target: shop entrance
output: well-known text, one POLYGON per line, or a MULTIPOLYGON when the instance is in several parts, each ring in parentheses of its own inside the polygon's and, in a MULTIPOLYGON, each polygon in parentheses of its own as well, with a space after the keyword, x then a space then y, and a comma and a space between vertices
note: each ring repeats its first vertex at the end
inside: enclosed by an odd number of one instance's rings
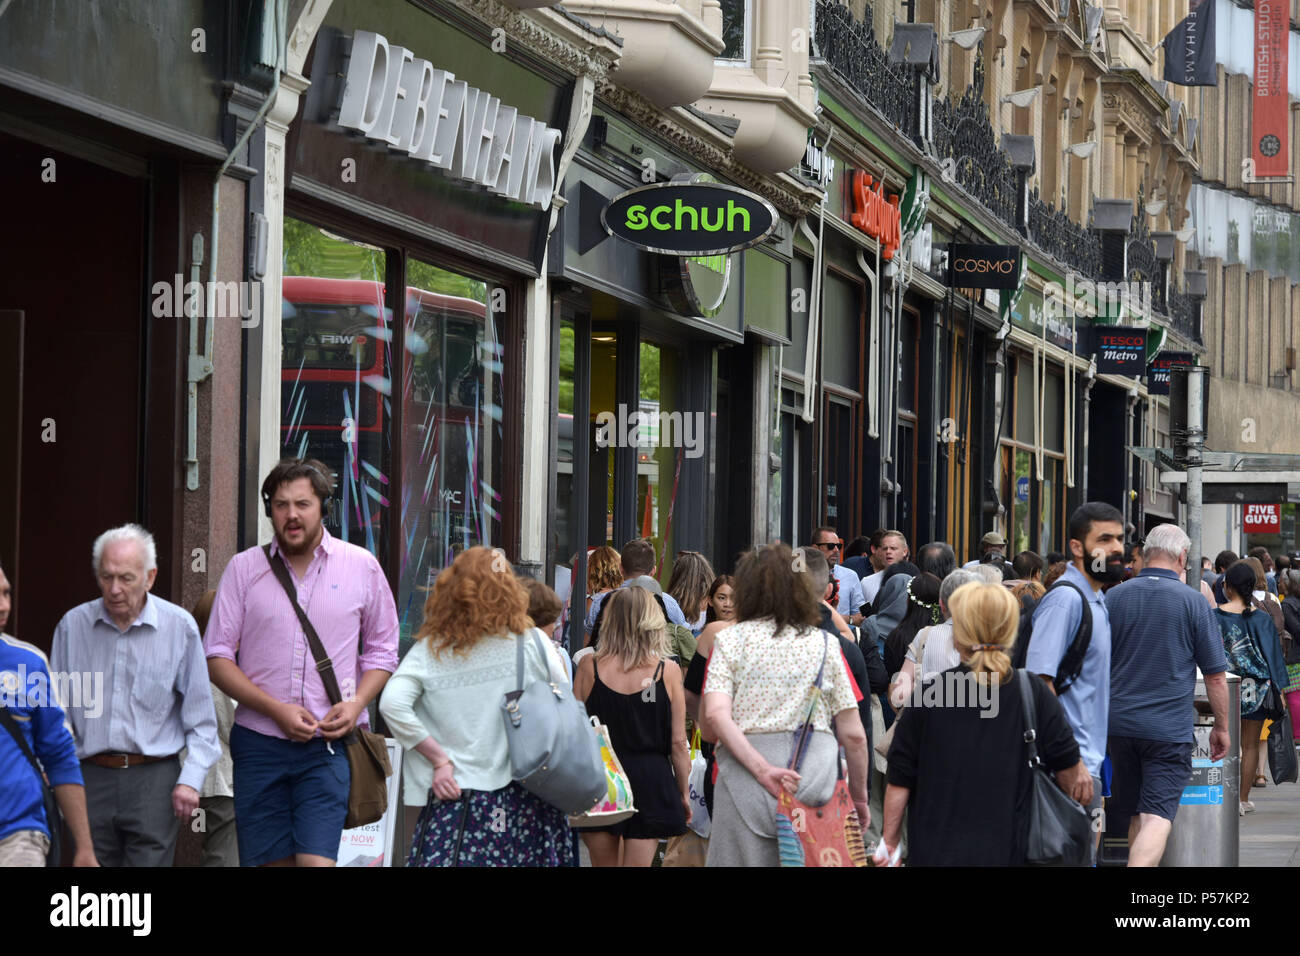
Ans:
MULTIPOLYGON (((17 596, 6 630, 47 650, 58 618, 73 606, 98 596, 90 565, 92 540, 102 531, 125 522, 149 520, 142 470, 150 419, 143 397, 149 343, 144 316, 146 182, 28 141, 0 134, 0 170, 14 187, 8 193, 9 236, 0 288, 0 375, 7 383, 0 419, 4 430, 4 463, 0 467, 0 560, 17 596), (42 169, 54 169, 54 181, 41 182, 42 169)), ((159 577, 155 593, 169 594, 170 557, 165 536, 158 540, 159 577)), ((166 507, 171 489, 166 488, 155 503, 166 507)))

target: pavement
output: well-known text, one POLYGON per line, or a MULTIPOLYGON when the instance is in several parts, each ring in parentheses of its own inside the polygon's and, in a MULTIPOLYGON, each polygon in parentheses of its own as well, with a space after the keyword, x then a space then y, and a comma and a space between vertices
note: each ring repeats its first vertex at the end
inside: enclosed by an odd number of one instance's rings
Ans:
POLYGON ((1239 866, 1300 866, 1300 784, 1284 783, 1278 787, 1270 782, 1265 788, 1252 788, 1250 797, 1257 809, 1240 818, 1239 866))

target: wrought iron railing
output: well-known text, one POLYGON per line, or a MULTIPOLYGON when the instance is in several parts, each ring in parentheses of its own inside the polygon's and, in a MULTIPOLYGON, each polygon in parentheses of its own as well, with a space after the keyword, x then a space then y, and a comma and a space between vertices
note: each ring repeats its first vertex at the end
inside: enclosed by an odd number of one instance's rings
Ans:
POLYGON ((1136 208, 1127 246, 1127 274, 1124 278, 1130 282, 1147 282, 1152 284, 1154 301, 1154 286, 1158 285, 1162 274, 1153 239, 1150 234, 1144 196, 1144 186, 1139 186, 1136 208))
POLYGON ((914 70, 889 62, 888 53, 875 38, 872 6, 868 2, 862 21, 855 19, 851 9, 836 0, 817 0, 813 52, 822 59, 890 123, 909 139, 916 141, 919 127, 916 111, 918 77, 914 70))
POLYGON ((1170 293, 1167 312, 1170 328, 1174 331, 1198 345, 1203 345, 1199 304, 1196 298, 1184 292, 1170 293))
POLYGON ((990 121, 988 104, 984 101, 984 63, 981 48, 976 57, 973 82, 955 102, 951 96, 934 104, 934 145, 941 167, 950 171, 962 187, 1008 225, 1016 228, 1017 178, 1008 155, 998 144, 997 135, 990 121))
POLYGON ((1097 233, 1078 224, 1071 219, 1065 209, 1042 201, 1036 188, 1029 195, 1029 236, 1040 248, 1085 278, 1096 281, 1102 277, 1102 256, 1100 239, 1097 233))

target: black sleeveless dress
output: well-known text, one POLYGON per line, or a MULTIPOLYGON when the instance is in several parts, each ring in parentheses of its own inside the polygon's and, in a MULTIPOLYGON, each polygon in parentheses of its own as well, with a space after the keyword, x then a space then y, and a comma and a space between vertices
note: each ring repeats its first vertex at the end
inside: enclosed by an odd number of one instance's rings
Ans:
POLYGON ((605 827, 587 828, 594 831, 609 832, 627 839, 666 839, 686 832, 685 812, 671 762, 672 730, 671 704, 663 677, 663 662, 655 671, 652 683, 643 690, 628 694, 616 693, 601 681, 597 663, 593 659, 594 681, 592 690, 586 701, 586 711, 607 726, 615 753, 628 776, 637 813, 622 822, 605 827))

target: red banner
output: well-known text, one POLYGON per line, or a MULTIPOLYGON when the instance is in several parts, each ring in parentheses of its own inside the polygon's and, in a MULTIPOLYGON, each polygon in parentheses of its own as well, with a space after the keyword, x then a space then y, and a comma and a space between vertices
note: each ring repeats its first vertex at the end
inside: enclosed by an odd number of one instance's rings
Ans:
POLYGON ((1280 504, 1245 504, 1243 518, 1244 531, 1248 534, 1281 534, 1281 521, 1280 504))
POLYGON ((1255 176, 1261 178, 1289 176, 1288 74, 1289 62, 1289 0, 1256 0, 1254 13, 1255 27, 1253 107, 1252 114, 1252 155, 1255 166, 1255 176))

